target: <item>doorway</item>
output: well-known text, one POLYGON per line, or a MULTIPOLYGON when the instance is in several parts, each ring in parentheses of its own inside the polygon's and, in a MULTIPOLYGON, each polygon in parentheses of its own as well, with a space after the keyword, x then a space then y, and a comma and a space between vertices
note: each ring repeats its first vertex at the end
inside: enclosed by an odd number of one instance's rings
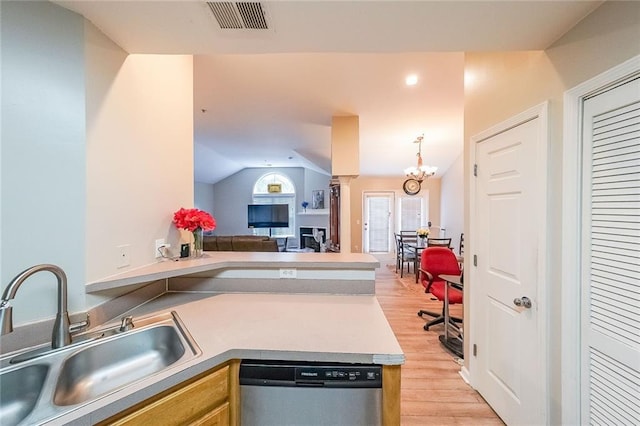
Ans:
POLYGON ((640 269, 637 262, 640 252, 640 191, 640 159, 638 155, 640 144, 640 55, 566 92, 565 97, 565 112, 566 132, 563 148, 563 242, 563 299, 573 303, 563 303, 562 320, 562 336, 563 424, 603 423, 638 424, 640 420, 638 382, 640 378, 640 333, 639 329, 640 269))
POLYGON ((475 171, 471 184, 471 216, 470 230, 475 237, 469 251, 473 256, 469 290, 465 289, 465 300, 469 302, 473 320, 470 326, 471 353, 469 359, 472 384, 507 424, 547 424, 546 392, 548 379, 546 315, 546 236, 547 116, 548 104, 544 103, 528 110, 471 138, 473 147, 472 156, 475 171))
POLYGON ((389 253, 393 250, 392 239, 392 233, 394 194, 391 192, 364 192, 363 227, 363 249, 364 253, 389 253))
POLYGON ((363 246, 363 252, 380 254, 387 253, 395 253, 395 244, 394 233, 402 231, 415 231, 419 228, 428 226, 429 222, 428 216, 429 206, 429 192, 425 190, 421 196, 408 196, 392 191, 385 192, 377 191, 363 191, 363 246))

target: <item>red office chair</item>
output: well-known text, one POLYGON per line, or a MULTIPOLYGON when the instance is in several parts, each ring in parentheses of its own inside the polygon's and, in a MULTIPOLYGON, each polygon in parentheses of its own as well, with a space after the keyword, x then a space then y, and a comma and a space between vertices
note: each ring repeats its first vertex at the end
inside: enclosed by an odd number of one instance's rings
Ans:
MULTIPOLYGON (((428 247, 422 251, 421 255, 420 274, 420 280, 425 289, 425 293, 430 293, 439 300, 444 302, 445 292, 445 288, 446 282, 438 277, 441 275, 460 275, 461 271, 456 256, 449 247, 428 247)), ((431 326, 444 322, 444 303, 442 313, 437 313, 421 310, 418 312, 418 316, 428 315, 436 318, 424 324, 424 329, 428 331, 431 326)), ((448 293, 449 305, 454 304, 459 304, 463 302, 463 291, 449 286, 448 293)), ((450 316, 450 322, 454 325, 462 322, 462 319, 450 316)))

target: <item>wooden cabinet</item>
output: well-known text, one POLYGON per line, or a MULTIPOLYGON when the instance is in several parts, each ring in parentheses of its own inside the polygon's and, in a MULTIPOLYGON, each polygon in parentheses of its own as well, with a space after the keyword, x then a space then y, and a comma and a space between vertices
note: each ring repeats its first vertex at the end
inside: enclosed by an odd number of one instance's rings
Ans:
POLYGON ((230 414, 229 403, 225 401, 225 403, 213 411, 206 415, 195 421, 190 423, 191 426, 230 426, 230 414))
POLYGON ((225 426, 238 424, 238 406, 239 396, 238 377, 239 361, 234 360, 145 401, 124 412, 104 421, 99 425, 115 425, 140 426, 144 425, 169 426, 198 425, 203 426, 225 426))

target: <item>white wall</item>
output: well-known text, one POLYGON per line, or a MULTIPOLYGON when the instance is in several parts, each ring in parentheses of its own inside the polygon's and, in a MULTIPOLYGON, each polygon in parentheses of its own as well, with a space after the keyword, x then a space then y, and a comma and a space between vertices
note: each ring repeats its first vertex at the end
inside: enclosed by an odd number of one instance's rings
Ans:
MULTIPOLYGON (((233 175, 214 184, 214 205, 217 206, 213 214, 217 222, 217 227, 213 234, 220 235, 227 235, 250 234, 251 232, 247 227, 247 205, 251 204, 253 186, 260 177, 267 173, 280 173, 289 177, 295 185, 297 198, 296 205, 296 211, 302 210, 301 203, 305 198, 311 203, 311 189, 325 189, 325 203, 328 203, 328 187, 329 177, 303 168, 247 168, 233 175)), ((303 216, 297 215, 295 220, 296 232, 299 226, 318 226, 328 228, 328 216, 303 216)))
POLYGON ((214 185, 212 184, 198 182, 194 182, 194 207, 208 212, 213 213, 215 209, 214 204, 214 185))
POLYGON ((446 238, 452 238, 452 245, 458 254, 460 240, 460 236, 464 229, 464 156, 462 152, 443 176, 441 180, 441 226, 446 228, 446 238))
MULTIPOLYGON (((69 309, 71 313, 83 311, 102 300, 85 294, 85 283, 155 261, 153 244, 156 238, 178 238, 178 233, 171 223, 172 213, 180 207, 193 205, 192 57, 185 56, 128 55, 79 15, 48 2, 1 2, 2 47, 2 140, 0 161, 2 212, 0 219, 1 277, 3 287, 22 270, 39 263, 55 263, 65 270, 69 279, 69 309), (116 245, 129 244, 130 267, 118 269, 116 245)), ((21 288, 14 303, 14 325, 47 319, 55 315, 57 292, 53 275, 40 273, 21 288)))
POLYGON ((173 213, 181 207, 193 208, 193 72, 192 57, 183 55, 127 55, 89 23, 87 26, 87 280, 92 281, 156 261, 155 256, 155 239, 164 238, 175 244, 180 236, 171 221, 173 213), (118 268, 120 245, 129 245, 130 266, 118 268))
MULTIPOLYGON (((36 264, 53 263, 63 268, 68 276, 69 308, 72 313, 84 309, 85 247, 84 233, 85 225, 85 126, 83 29, 84 19, 73 13, 47 2, 0 2, 2 75, 0 168, 2 214, 0 224, 0 244, 2 251, 0 266, 0 281, 3 289, 21 271, 36 264)), ((13 302, 14 324, 18 325, 38 319, 52 318, 56 313, 57 291, 55 278, 48 272, 37 274, 24 283, 13 302)))
POLYGON ((214 184, 214 204, 219 208, 213 213, 218 225, 214 233, 218 235, 246 235, 251 233, 247 226, 247 205, 252 203, 252 192, 255 182, 263 175, 267 173, 281 173, 289 177, 295 185, 296 193, 300 193, 304 189, 303 178, 304 173, 302 168, 246 168, 214 184))
POLYGON ((309 209, 312 205, 312 191, 317 190, 324 190, 324 199, 325 203, 324 208, 329 209, 329 184, 332 177, 325 174, 319 173, 313 170, 305 169, 304 178, 304 189, 303 193, 299 194, 301 198, 296 208, 301 209, 300 203, 304 200, 309 202, 309 209))

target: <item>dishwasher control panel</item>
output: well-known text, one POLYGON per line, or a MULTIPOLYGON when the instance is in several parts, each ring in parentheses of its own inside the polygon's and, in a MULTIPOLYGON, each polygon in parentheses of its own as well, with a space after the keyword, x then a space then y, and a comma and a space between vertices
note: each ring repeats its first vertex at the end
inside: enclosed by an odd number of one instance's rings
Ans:
POLYGON ((283 386, 349 387, 372 388, 380 388, 382 384, 382 369, 381 365, 367 364, 329 363, 252 360, 242 360, 240 368, 240 385, 283 386))

